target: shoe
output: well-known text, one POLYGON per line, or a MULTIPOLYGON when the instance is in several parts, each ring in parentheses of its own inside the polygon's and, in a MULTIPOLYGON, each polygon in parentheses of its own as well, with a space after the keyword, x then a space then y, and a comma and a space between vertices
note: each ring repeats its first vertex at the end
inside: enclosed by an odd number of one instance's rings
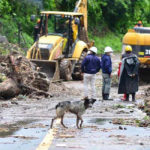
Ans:
POLYGON ((129 94, 126 94, 126 98, 125 101, 129 101, 129 94))
POLYGON ((109 94, 106 94, 107 101, 108 100, 114 100, 110 98, 109 99, 109 94))
POLYGON ((135 101, 135 93, 133 93, 132 96, 132 101, 135 101))
POLYGON ((123 101, 127 100, 126 99, 126 94, 124 94, 123 98, 120 99, 123 101))
POLYGON ((110 98, 109 99, 109 94, 104 94, 105 96, 104 95, 104 100, 114 100, 110 98))
POLYGON ((105 94, 103 92, 102 94, 102 100, 106 99, 105 98, 105 94))
POLYGON ((107 100, 106 94, 103 94, 103 100, 107 100))
POLYGON ((127 100, 125 98, 121 98, 122 102, 123 101, 127 100))

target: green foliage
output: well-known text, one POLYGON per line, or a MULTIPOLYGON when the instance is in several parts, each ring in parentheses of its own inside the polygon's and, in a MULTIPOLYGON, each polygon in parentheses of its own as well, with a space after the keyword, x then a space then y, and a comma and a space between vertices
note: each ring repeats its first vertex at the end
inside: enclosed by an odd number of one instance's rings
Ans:
POLYGON ((16 40, 17 32, 17 26, 14 22, 13 24, 13 20, 10 18, 1 18, 0 21, 2 25, 0 29, 1 33, 2 34, 6 36, 9 40, 9 41, 13 43, 17 43, 17 38, 16 40))
POLYGON ((137 119, 136 121, 135 121, 138 126, 139 126, 139 125, 141 121, 137 119))
POLYGON ((113 104, 113 109, 125 108, 125 106, 120 104, 115 104, 114 106, 113 104))
POLYGON ((6 80, 7 78, 4 74, 0 73, 0 83, 6 80))
POLYGON ((143 119, 146 120, 150 120, 150 117, 146 115, 143 119))
POLYGON ((93 21, 94 26, 98 25, 100 28, 101 29, 102 29, 107 26, 110 30, 114 32, 125 33, 129 27, 133 27, 139 20, 142 20, 145 26, 150 23, 150 1, 148 0, 142 0, 144 1, 138 0, 123 0, 125 1, 119 0, 107 0, 95 1, 89 0, 89 10, 88 8, 89 14, 89 19, 91 23, 93 21))
POLYGON ((121 34, 115 34, 111 32, 106 33, 105 36, 99 36, 101 37, 95 36, 93 36, 93 35, 90 31, 89 36, 90 40, 94 40, 95 41, 95 45, 98 49, 98 54, 102 54, 104 50, 105 47, 108 46, 113 47, 111 48, 115 51, 113 52, 120 52, 122 47, 122 43, 121 42, 123 35, 121 34))
MULTIPOLYGON (((16 23, 12 18, 1 18, 0 21, 2 25, 1 27, 0 25, 0 32, 1 34, 6 36, 8 38, 9 42, 14 43, 18 43, 18 27, 16 23)), ((26 47, 29 48, 33 42, 33 40, 32 36, 31 36, 24 31, 22 31, 21 34, 22 34, 21 37, 21 45, 22 47, 26 47)))
POLYGON ((127 28, 128 26, 128 21, 130 16, 129 14, 131 1, 129 0, 121 1, 123 0, 104 0, 105 3, 103 4, 102 2, 101 7, 103 14, 104 20, 108 25, 109 29, 111 29, 113 31, 118 31, 123 32, 122 30, 127 28))
POLYGON ((56 8, 61 11, 73 11, 75 7, 75 5, 77 1, 78 0, 55 0, 56 8))
POLYGON ((31 14, 37 14, 38 8, 34 3, 32 3, 28 0, 21 1, 19 0, 1 0, 0 3, 0 11, 1 15, 0 22, 0 33, 8 38, 8 41, 14 43, 18 43, 18 33, 19 27, 20 25, 22 35, 25 37, 21 39, 21 46, 25 47, 29 47, 33 42, 32 38, 33 34, 33 31, 34 23, 30 21, 30 18, 31 14), (25 41, 22 40, 25 39, 25 41))
POLYGON ((0 14, 3 15, 1 14, 6 15, 9 13, 10 13, 11 9, 11 7, 8 2, 7 0, 1 0, 0 3, 0 14))
MULTIPOLYGON (((121 43, 123 35, 125 34, 128 28, 133 28, 136 23, 140 20, 142 21, 144 26, 150 26, 150 0, 94 0, 96 1, 91 0, 87 0, 88 2, 88 26, 89 36, 91 40, 95 40, 95 45, 99 48, 99 53, 103 53, 104 46, 110 46, 116 51, 121 51, 121 43)), ((28 48, 32 42, 33 32, 34 25, 36 24, 36 20, 34 23, 30 21, 30 16, 33 14, 39 16, 40 9, 45 10, 73 11, 75 7, 77 0, 20 0, 0 0, 0 34, 6 35, 9 41, 14 43, 18 43, 17 31, 18 33, 18 25, 20 24, 22 29, 22 33, 26 42, 28 48)))
POLYGON ((51 10, 51 11, 56 9, 56 5, 55 0, 43 0, 43 5, 45 10, 51 10))
POLYGON ((97 1, 89 0, 88 3, 88 9, 89 19, 89 23, 93 26, 99 26, 99 25, 104 23, 102 19, 103 15, 102 17, 102 9, 99 7, 102 2, 103 1, 97 1))
POLYGON ((33 37, 28 35, 27 33, 23 32, 22 35, 23 37, 21 42, 21 46, 27 48, 31 48, 29 47, 33 44, 34 40, 33 42, 33 37))

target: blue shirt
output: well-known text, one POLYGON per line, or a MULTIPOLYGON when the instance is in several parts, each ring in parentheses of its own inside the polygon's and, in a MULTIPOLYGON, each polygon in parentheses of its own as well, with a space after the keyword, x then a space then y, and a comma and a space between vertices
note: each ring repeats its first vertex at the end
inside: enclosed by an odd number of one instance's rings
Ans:
POLYGON ((100 59, 96 56, 92 54, 90 54, 86 56, 83 61, 81 67, 83 73, 94 74, 96 74, 98 71, 99 73, 99 71, 101 67, 101 63, 100 59))
POLYGON ((108 55, 104 54, 102 57, 102 72, 107 74, 111 74, 112 70, 112 64, 111 57, 108 55))

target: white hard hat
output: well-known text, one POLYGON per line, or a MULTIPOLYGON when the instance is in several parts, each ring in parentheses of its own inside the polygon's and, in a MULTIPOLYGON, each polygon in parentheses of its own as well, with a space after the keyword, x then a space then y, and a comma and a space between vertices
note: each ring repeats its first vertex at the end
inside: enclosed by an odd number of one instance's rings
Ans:
POLYGON ((89 50, 95 53, 96 55, 97 53, 97 48, 95 47, 91 47, 89 50))
POLYGON ((104 53, 113 52, 112 48, 108 46, 106 47, 105 48, 104 53))

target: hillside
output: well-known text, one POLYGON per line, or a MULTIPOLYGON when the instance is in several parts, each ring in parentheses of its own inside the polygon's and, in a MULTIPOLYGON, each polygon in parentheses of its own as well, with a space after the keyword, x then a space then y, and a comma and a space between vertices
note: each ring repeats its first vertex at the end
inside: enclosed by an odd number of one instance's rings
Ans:
MULTIPOLYGON (((139 0, 131 1, 133 0, 124 0, 126 1, 118 0, 104 0, 98 1, 88 0, 88 26, 89 36, 91 40, 95 40, 95 44, 98 48, 100 53, 102 53, 105 46, 109 45, 116 51, 121 51, 121 41, 123 36, 129 28, 131 28, 140 20, 142 21, 144 26, 149 26, 150 22, 150 10, 149 12, 150 5, 150 1, 146 0, 141 1, 139 0)), ((18 0, 13 1, 11 0, 0 0, 0 34, 6 36, 9 42, 14 43, 18 43, 21 47, 25 47, 29 48, 33 42, 33 29, 36 22, 30 22, 30 17, 33 13, 38 17, 41 10, 54 10, 69 11, 73 11, 75 6, 76 0, 68 0, 70 1, 62 0, 30 0, 26 0, 22 1, 18 0)))

